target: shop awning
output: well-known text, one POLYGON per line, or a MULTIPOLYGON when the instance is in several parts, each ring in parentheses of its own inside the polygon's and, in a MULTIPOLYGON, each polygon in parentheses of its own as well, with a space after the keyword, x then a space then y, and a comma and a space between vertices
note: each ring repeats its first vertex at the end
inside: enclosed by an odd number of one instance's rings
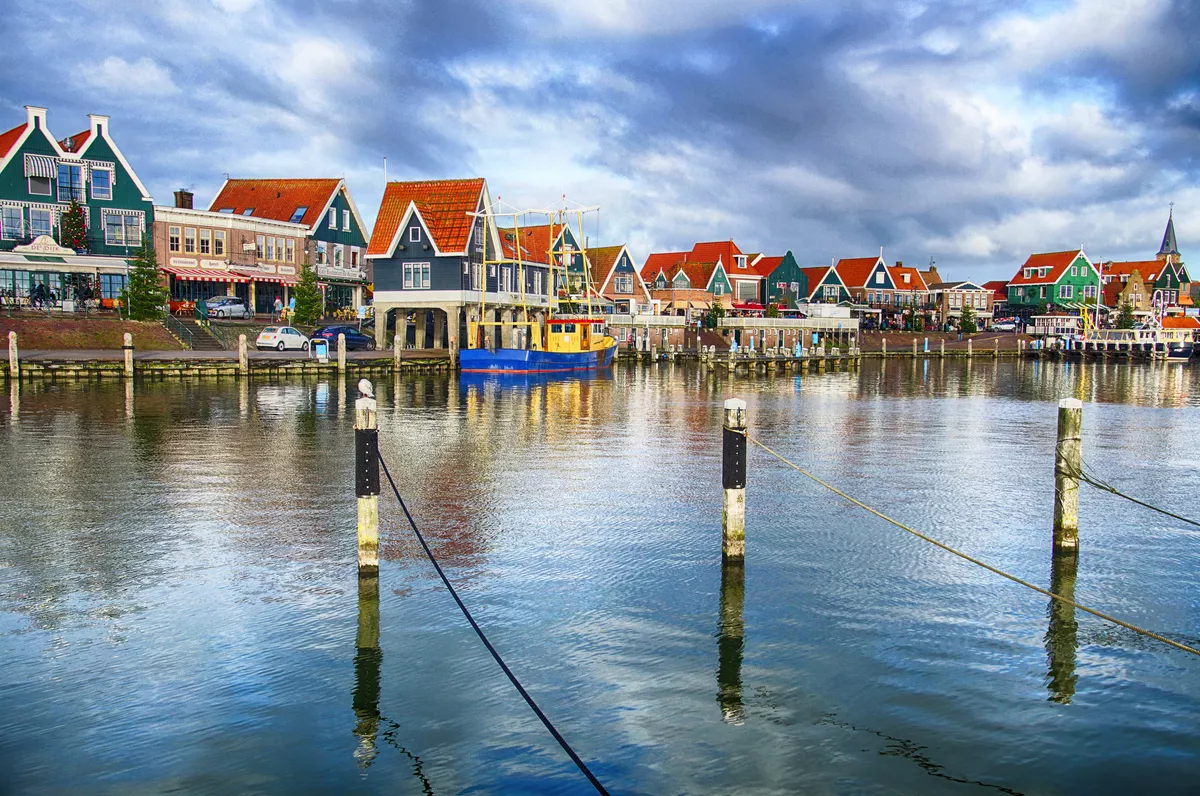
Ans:
POLYGON ((690 303, 691 307, 695 309, 710 309, 711 306, 709 302, 701 300, 692 300, 688 303, 690 303))
POLYGON ((219 270, 188 267, 160 266, 160 270, 179 279, 190 281, 201 281, 247 283, 251 280, 247 277, 235 273, 219 270))
POLYGON ((257 282, 268 282, 281 284, 287 286, 293 286, 297 284, 299 280, 298 276, 286 275, 282 275, 275 273, 265 273, 253 268, 236 269, 249 280, 257 282))
POLYGON ((732 308, 739 310, 760 310, 765 309, 761 303, 753 302, 745 302, 741 303, 735 302, 732 308))

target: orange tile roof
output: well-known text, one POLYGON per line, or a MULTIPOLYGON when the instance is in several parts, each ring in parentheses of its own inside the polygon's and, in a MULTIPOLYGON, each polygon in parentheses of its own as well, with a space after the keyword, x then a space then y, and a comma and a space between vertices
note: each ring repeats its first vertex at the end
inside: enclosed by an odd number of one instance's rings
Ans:
POLYGON ((393 239, 410 204, 415 203, 439 249, 446 252, 465 251, 474 220, 468 213, 476 212, 485 183, 483 178, 465 179, 398 182, 389 182, 386 187, 368 249, 368 255, 389 255, 393 239))
POLYGON ((784 258, 784 256, 773 257, 767 256, 763 256, 752 267, 758 274, 764 277, 769 277, 772 272, 777 268, 784 258))
POLYGON ((727 271, 731 276, 736 269, 734 256, 744 254, 731 239, 725 241, 701 242, 695 244, 686 259, 692 261, 707 263, 716 263, 719 259, 727 271))
POLYGON ((1032 254, 1009 282, 1010 285, 1046 284, 1052 284, 1058 281, 1062 274, 1081 253, 1080 249, 1070 251, 1032 254), (1027 278, 1023 275, 1026 268, 1034 269, 1045 268, 1049 269, 1047 277, 1038 277, 1036 273, 1027 278))
MULTIPOLYGON (((559 236, 563 228, 562 224, 524 225, 520 226, 521 246, 521 256, 524 261, 549 264, 549 251, 553 243, 559 236)), ((515 241, 513 237, 514 229, 501 227, 499 231, 505 257, 515 259, 516 255, 515 241)))
POLYGON ((663 253, 653 253, 648 256, 646 261, 640 270, 640 274, 645 282, 651 283, 660 270, 665 272, 677 263, 683 261, 687 256, 687 252, 665 252, 663 253))
POLYGON ((1152 282, 1156 280, 1163 263, 1156 260, 1146 261, 1112 262, 1103 263, 1103 276, 1130 276, 1135 269, 1139 272, 1145 282, 1152 282))
POLYGON ((70 137, 73 146, 68 147, 66 143, 67 137, 58 142, 64 151, 73 153, 81 151, 91 135, 90 127, 89 129, 70 137))
POLYGON ((668 273, 668 278, 673 279, 681 271, 686 275, 692 287, 696 289, 705 289, 717 266, 717 262, 694 262, 689 260, 677 264, 668 273))
POLYGON ((587 250, 591 279, 598 285, 603 285, 616 263, 619 255, 624 245, 600 247, 587 250))
POLYGON ((1170 329, 1200 329, 1200 319, 1192 316, 1165 316, 1161 321, 1163 328, 1170 329))
POLYGON ((808 282, 809 298, 815 295, 822 282, 829 270, 827 266, 818 266, 814 267, 803 267, 800 269, 805 275, 808 282))
POLYGON ((0 158, 6 157, 10 150, 26 129, 27 125, 24 123, 12 129, 0 134, 0 158))
POLYGON ((297 208, 304 207, 308 208, 299 223, 312 228, 320 220, 320 216, 341 182, 337 179, 229 179, 211 203, 209 211, 231 208, 236 215, 243 215, 245 210, 251 210, 250 216, 286 222, 290 221, 297 208))
POLYGON ((846 288, 860 288, 865 287, 868 280, 881 258, 877 257, 841 259, 837 262, 835 269, 846 288))
POLYGON ((929 289, 920 271, 916 268, 901 266, 886 266, 897 291, 924 291, 929 289), (905 281, 906 274, 909 279, 905 281))

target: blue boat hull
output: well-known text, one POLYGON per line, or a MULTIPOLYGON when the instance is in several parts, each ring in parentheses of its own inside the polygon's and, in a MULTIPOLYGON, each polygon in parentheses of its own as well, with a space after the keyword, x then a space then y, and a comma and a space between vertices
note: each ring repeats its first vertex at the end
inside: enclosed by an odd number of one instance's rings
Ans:
POLYGON ((615 344, 607 348, 593 351, 564 353, 514 349, 462 349, 459 353, 460 370, 467 373, 494 372, 521 373, 549 373, 594 370, 611 366, 616 349, 615 344))

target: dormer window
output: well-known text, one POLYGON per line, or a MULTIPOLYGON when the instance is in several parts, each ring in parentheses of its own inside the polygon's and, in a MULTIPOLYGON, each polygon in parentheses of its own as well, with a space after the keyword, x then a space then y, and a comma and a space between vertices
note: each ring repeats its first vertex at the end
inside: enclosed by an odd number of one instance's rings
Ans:
POLYGON ((308 206, 301 206, 296 208, 289 220, 289 223, 297 224, 301 222, 308 209, 308 206))
POLYGON ((234 213, 234 208, 220 208, 218 211, 219 213, 232 214, 234 213))
POLYGON ((739 269, 743 269, 747 268, 747 255, 735 255, 735 260, 736 264, 739 269))
POLYGON ((910 284, 911 282, 911 275, 907 273, 903 274, 903 280, 905 284, 910 284))
POLYGON ((242 211, 242 215, 248 217, 253 215, 254 208, 246 208, 242 211))
POLYGON ((1031 278, 1031 269, 1026 268, 1023 275, 1025 279, 1031 278))

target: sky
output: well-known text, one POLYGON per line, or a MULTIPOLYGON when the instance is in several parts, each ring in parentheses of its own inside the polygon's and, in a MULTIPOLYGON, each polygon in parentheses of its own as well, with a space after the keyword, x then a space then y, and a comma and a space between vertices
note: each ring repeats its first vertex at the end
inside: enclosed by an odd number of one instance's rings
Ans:
POLYGON ((87 128, 86 113, 108 114, 113 137, 160 205, 185 186, 205 208, 225 177, 345 177, 361 213, 372 224, 387 179, 486 178, 492 195, 515 207, 600 206, 583 223, 590 245, 626 243, 639 263, 651 252, 689 249, 694 241, 733 239, 745 252, 793 253, 803 266, 882 253, 888 261, 924 266, 933 258, 947 278, 1009 278, 1030 253, 1083 247, 1092 260, 1151 259, 1158 249, 1172 201, 1183 260, 1200 244, 1200 47, 1200 3, 1173 0, 784 2, 775 0, 603 0, 398 0, 378 3, 343 0, 161 0, 115 4, 108 0, 3 0, 6 47, 0 51, 0 131, 24 122, 24 104, 47 106, 50 131, 60 138, 87 128))

